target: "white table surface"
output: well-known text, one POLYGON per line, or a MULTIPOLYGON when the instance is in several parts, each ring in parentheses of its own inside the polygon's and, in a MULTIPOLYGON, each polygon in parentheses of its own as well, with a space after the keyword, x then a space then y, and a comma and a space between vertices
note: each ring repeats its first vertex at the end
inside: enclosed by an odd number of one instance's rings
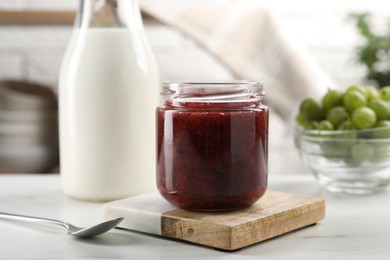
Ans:
MULTIPOLYGON (((324 259, 328 260, 347 259, 390 259, 390 189, 382 193, 368 196, 335 194, 322 190, 311 175, 284 176, 272 175, 269 178, 269 187, 273 190, 312 195, 325 198, 327 203, 325 219, 318 224, 233 252, 224 252, 210 248, 134 232, 116 229, 95 239, 85 240, 75 239, 66 235, 60 227, 41 227, 0 220, 0 259, 170 259, 283 259, 324 259)), ((59 175, 0 175, 0 211, 48 217, 64 220, 80 226, 91 225, 103 220, 101 203, 91 203, 69 199, 61 192, 59 175)))

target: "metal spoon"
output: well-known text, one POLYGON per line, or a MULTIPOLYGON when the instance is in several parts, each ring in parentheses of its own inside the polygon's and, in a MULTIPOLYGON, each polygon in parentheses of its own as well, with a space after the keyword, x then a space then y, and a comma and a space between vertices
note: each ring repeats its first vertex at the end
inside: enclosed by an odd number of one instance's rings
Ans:
POLYGON ((73 236, 80 238, 90 238, 104 233, 112 229, 118 225, 124 218, 119 218, 107 221, 90 227, 84 228, 77 227, 69 223, 58 220, 46 218, 37 217, 12 214, 0 212, 0 219, 15 220, 28 222, 39 223, 48 223, 58 225, 63 227, 68 230, 67 234, 73 236))

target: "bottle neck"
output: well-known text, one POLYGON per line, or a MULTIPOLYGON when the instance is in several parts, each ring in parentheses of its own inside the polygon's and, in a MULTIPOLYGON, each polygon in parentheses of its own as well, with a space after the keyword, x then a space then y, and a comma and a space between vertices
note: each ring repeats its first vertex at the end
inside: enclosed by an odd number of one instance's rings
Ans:
POLYGON ((84 29, 89 28, 119 28, 142 29, 143 27, 142 20, 138 4, 136 0, 81 0, 76 20, 75 27, 84 29))

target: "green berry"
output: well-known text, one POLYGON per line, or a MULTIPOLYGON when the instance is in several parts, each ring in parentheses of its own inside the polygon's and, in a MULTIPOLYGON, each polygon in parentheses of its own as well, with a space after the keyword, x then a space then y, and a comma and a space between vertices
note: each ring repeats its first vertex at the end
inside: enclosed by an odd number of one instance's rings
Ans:
POLYGON ((329 111, 332 108, 338 106, 342 106, 342 93, 336 90, 333 90, 329 89, 328 91, 323 97, 321 101, 323 106, 325 109, 325 111, 329 111))
POLYGON ((326 119, 331 122, 334 127, 337 128, 340 124, 348 119, 348 114, 346 110, 341 106, 336 106, 338 107, 334 107, 329 110, 326 116, 326 119))
POLYGON ((349 87, 348 87, 345 92, 348 93, 346 92, 355 91, 360 92, 362 94, 366 97, 367 95, 367 88, 363 86, 353 85, 349 87))
POLYGON ((376 114, 375 113, 371 108, 367 107, 360 107, 353 112, 351 118, 352 123, 356 128, 361 129, 365 129, 370 128, 374 126, 377 120, 376 114))
POLYGON ((382 120, 378 122, 375 125, 376 128, 384 128, 382 129, 378 129, 378 130, 374 132, 374 138, 390 138, 390 121, 388 120, 382 120))
POLYGON ((295 119, 299 126, 303 127, 305 129, 315 129, 314 123, 312 121, 308 121, 304 120, 300 114, 298 114, 295 119))
POLYGON ((370 107, 376 114, 378 120, 389 120, 390 118, 390 107, 388 103, 386 101, 382 100, 372 100, 368 103, 368 107, 370 107))
POLYGON ((390 121, 388 120, 380 120, 382 121, 378 121, 375 125, 375 127, 390 127, 390 121))
POLYGON ((346 157, 349 158, 350 156, 350 147, 339 145, 333 142, 332 141, 328 142, 325 141, 320 144, 321 154, 323 156, 334 161, 339 161, 346 157))
POLYGON ((351 158, 353 162, 361 163, 362 162, 365 160, 369 160, 372 158, 373 154, 373 148, 371 145, 364 142, 360 142, 352 146, 351 151, 351 158))
POLYGON ((323 120, 318 123, 316 128, 318 129, 316 130, 326 130, 324 131, 334 130, 334 128, 331 122, 327 120, 323 120))
POLYGON ((353 125, 350 120, 347 120, 343 122, 337 127, 337 130, 352 130, 356 129, 353 125))
POLYGON ((319 121, 323 119, 325 115, 323 107, 316 101, 312 98, 305 98, 307 99, 303 100, 300 106, 300 114, 303 120, 310 121, 319 121))
POLYGON ((376 88, 372 87, 367 87, 367 96, 366 94, 367 100, 375 100, 380 99, 380 95, 378 90, 376 88))
POLYGON ((367 100, 365 96, 360 92, 355 90, 352 90, 345 92, 343 96, 343 105, 346 110, 350 112, 351 112, 358 108, 366 106, 367 102, 367 100))
POLYGON ((390 86, 384 86, 386 87, 382 87, 379 91, 379 94, 381 98, 382 99, 388 101, 390 101, 390 86))

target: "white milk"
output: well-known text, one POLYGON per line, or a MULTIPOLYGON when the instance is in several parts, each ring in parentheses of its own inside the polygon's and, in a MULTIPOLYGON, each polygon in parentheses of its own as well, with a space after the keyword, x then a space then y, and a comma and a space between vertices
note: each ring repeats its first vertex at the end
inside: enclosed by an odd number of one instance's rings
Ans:
POLYGON ((64 58, 61 70, 59 91, 60 99, 60 118, 61 172, 62 186, 65 193, 72 197, 89 200, 104 201, 121 198, 153 190, 155 186, 155 109, 159 101, 159 79, 154 59, 150 49, 143 35, 131 36, 135 33, 125 29, 110 29, 89 29, 82 31, 75 31, 64 58))

